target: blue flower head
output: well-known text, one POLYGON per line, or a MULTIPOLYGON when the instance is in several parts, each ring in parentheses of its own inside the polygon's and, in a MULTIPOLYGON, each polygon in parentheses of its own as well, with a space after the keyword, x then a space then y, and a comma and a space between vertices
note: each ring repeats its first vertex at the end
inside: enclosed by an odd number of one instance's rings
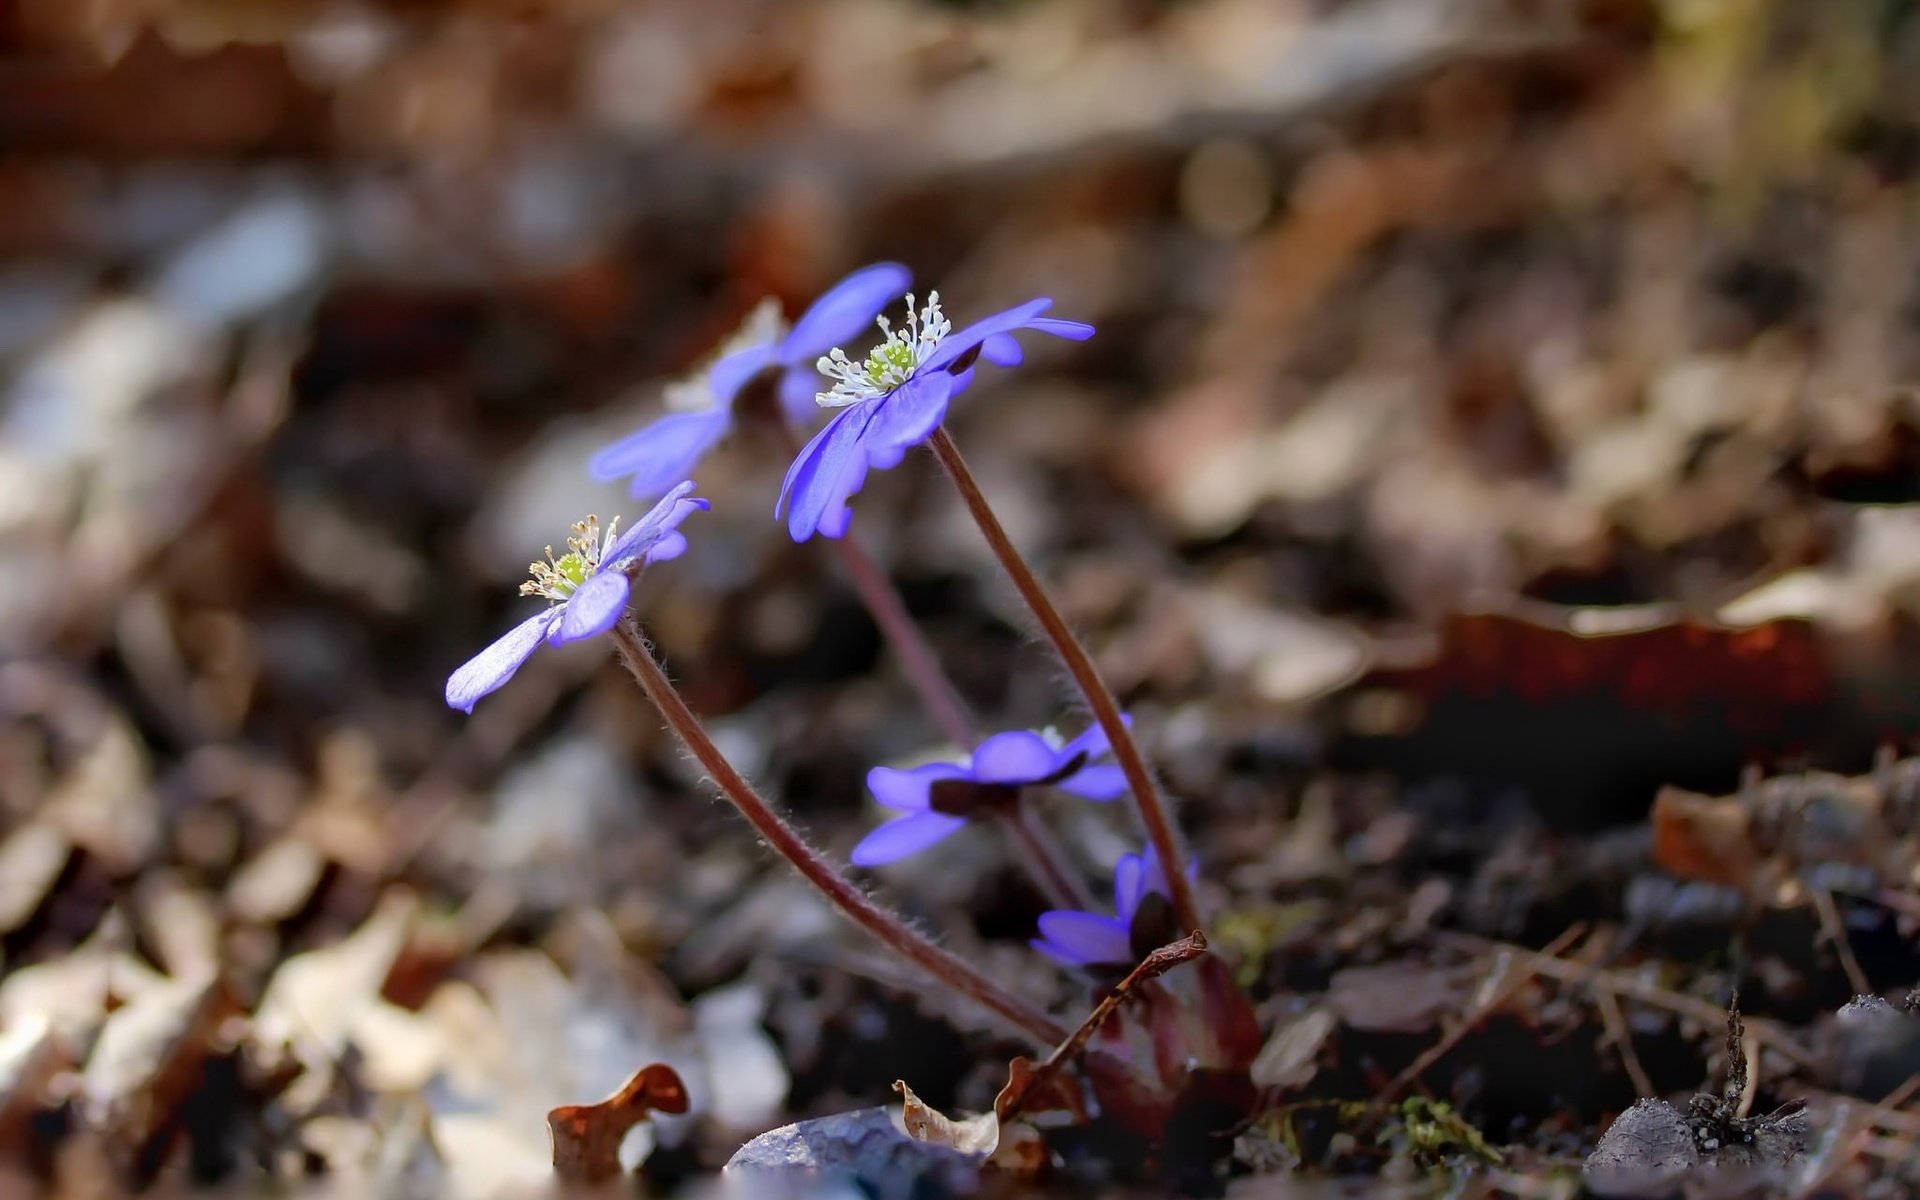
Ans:
POLYGON ((868 773, 867 785, 881 805, 904 814, 875 828, 852 850, 851 862, 868 867, 891 863, 931 846, 960 829, 970 816, 1017 802, 1023 787, 1051 785, 1095 801, 1110 801, 1127 791, 1121 768, 1107 761, 1112 750, 1104 732, 1096 725, 1064 744, 1041 733, 1022 730, 998 733, 984 740, 964 762, 937 762, 910 769, 876 768, 868 773))
POLYGON ((1141 853, 1122 855, 1116 866, 1113 887, 1115 916, 1072 910, 1053 910, 1041 914, 1037 920, 1040 936, 1030 941, 1031 946, 1063 965, 1074 967, 1132 967, 1155 949, 1177 937, 1168 900, 1171 888, 1150 846, 1141 853), (1158 897, 1161 902, 1147 905, 1148 897, 1158 897))
POLYGON ((1043 317, 1052 300, 1041 297, 985 318, 955 333, 942 311, 937 292, 929 295, 926 307, 915 310, 913 295, 907 295, 907 326, 895 330, 884 317, 875 317, 884 340, 857 363, 837 347, 817 362, 818 371, 835 381, 831 389, 816 396, 819 406, 842 409, 805 447, 787 472, 775 517, 785 510, 790 537, 803 542, 818 532, 832 538, 845 535, 850 518, 847 500, 861 488, 868 469, 890 469, 940 426, 950 401, 971 383, 973 363, 979 358, 1003 366, 1018 365, 1024 355, 1013 333, 1030 329, 1079 341, 1095 332, 1088 324, 1043 317))
POLYGON ((550 607, 526 619, 454 672, 447 681, 445 696, 448 705, 469 713, 479 699, 504 685, 542 642, 558 645, 595 636, 610 629, 627 606, 631 588, 630 572, 640 565, 669 560, 683 554, 688 542, 677 526, 692 512, 709 508, 708 501, 690 496, 694 483, 687 481, 678 484, 624 534, 617 533, 617 517, 602 533, 596 516, 575 524, 567 553, 555 558, 549 546, 546 561, 531 564, 531 580, 521 585, 521 594, 547 597, 550 607))
POLYGON ((799 424, 809 424, 819 409, 813 402, 821 381, 813 365, 820 354, 867 327, 889 300, 910 285, 911 273, 898 263, 876 263, 848 275, 816 300, 783 334, 774 309, 757 310, 713 365, 668 392, 669 407, 678 409, 600 450, 590 462, 590 472, 603 482, 628 476, 632 496, 646 500, 665 492, 674 482, 694 474, 699 461, 725 438, 734 425, 734 404, 751 383, 777 397, 788 418, 799 424))

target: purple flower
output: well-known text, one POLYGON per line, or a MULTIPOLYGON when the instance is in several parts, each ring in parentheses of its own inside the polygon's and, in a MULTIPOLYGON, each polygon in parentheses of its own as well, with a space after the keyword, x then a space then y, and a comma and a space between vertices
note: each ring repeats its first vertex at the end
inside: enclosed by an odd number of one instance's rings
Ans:
MULTIPOLYGON (((1065 966, 1076 967, 1115 965, 1130 967, 1145 955, 1136 951, 1133 925, 1144 900, 1151 894, 1166 898, 1171 894, 1164 873, 1150 847, 1140 854, 1123 854, 1115 868, 1113 891, 1116 916, 1072 910, 1051 910, 1037 917, 1040 937, 1031 940, 1030 945, 1065 966)), ((1150 940, 1149 950, 1172 939, 1155 935, 1150 940)))
POLYGON ((1110 801, 1127 791, 1119 766, 1094 760, 1110 756, 1111 748, 1105 733, 1097 724, 1062 745, 1038 732, 1018 731, 1001 732, 984 740, 964 763, 940 762, 904 770, 881 767, 869 771, 867 785, 882 806, 907 814, 875 828, 852 851, 851 862, 867 867, 887 864, 927 848, 963 827, 969 815, 997 806, 1015 804, 1023 787, 1051 785, 1095 801, 1110 801))
POLYGON ((520 587, 523 595, 540 595, 557 602, 519 624, 453 673, 446 683, 445 698, 450 706, 470 713, 477 700, 504 685, 542 642, 558 645, 594 636, 609 630, 627 606, 631 585, 629 571, 637 564, 665 561, 683 554, 688 542, 677 528, 690 513, 710 507, 706 500, 689 496, 695 484, 687 480, 674 488, 624 534, 617 534, 618 517, 605 529, 604 540, 596 516, 574 524, 568 552, 555 560, 551 546, 546 549, 547 561, 531 564, 532 579, 520 587))
POLYGON ((778 374, 773 384, 785 413, 798 424, 808 423, 817 411, 814 399, 821 381, 813 365, 820 354, 868 326, 891 298, 900 294, 912 280, 907 268, 895 263, 878 263, 850 274, 817 299, 782 337, 776 312, 749 318, 741 336, 711 368, 669 392, 669 406, 685 410, 671 412, 642 429, 605 447, 590 460, 590 473, 601 481, 630 476, 630 493, 639 500, 662 494, 673 482, 691 476, 700 460, 732 430, 734 400, 749 381, 770 369, 778 374))
POLYGON ((839 347, 817 362, 818 371, 834 380, 831 390, 816 397, 821 406, 844 410, 815 435, 789 468, 775 516, 786 510, 789 535, 798 543, 816 534, 843 537, 850 519, 847 499, 861 488, 868 469, 888 469, 898 464, 910 448, 925 441, 939 427, 951 399, 970 385, 975 358, 1007 366, 1019 364, 1023 355, 1013 333, 1029 329, 1079 341, 1093 334, 1091 325, 1040 316, 1052 303, 1041 297, 982 319, 954 334, 935 293, 917 313, 909 294, 907 327, 895 331, 884 317, 875 318, 885 339, 860 362, 852 362, 839 347))

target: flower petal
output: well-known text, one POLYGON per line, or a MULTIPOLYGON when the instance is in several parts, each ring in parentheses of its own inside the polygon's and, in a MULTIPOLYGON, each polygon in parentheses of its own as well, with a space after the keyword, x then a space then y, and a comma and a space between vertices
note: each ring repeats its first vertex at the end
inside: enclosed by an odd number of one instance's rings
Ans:
POLYGON ((812 365, 795 365, 783 369, 779 387, 779 401, 783 412, 789 421, 804 428, 812 426, 827 411, 815 401, 825 382, 812 365))
POLYGON ((1022 783, 1046 777, 1055 770, 1059 761, 1056 750, 1040 735, 1027 731, 1011 731, 996 734, 984 740, 975 750, 971 760, 970 773, 975 780, 985 783, 1022 783))
POLYGON ((1024 352, 1018 341, 1009 333, 999 333, 986 338, 981 344, 981 358, 1002 367, 1018 366, 1024 360, 1024 352))
POLYGON ((842 345, 868 330, 885 306, 903 295, 913 279, 909 270, 898 263, 882 262, 852 272, 819 297, 797 320, 779 346, 779 358, 784 364, 807 363, 837 346, 842 345))
POLYGON ((725 356, 715 362, 708 372, 708 383, 716 407, 729 410, 740 389, 752 378, 774 361, 775 346, 771 343, 748 347, 725 356))
POLYGON ((939 813, 921 812, 891 820, 869 832, 853 850, 849 858, 854 865, 869 867, 888 864, 925 849, 946 838, 965 825, 964 819, 939 813))
MULTIPOLYGON (((1091 761, 1111 754, 1111 745, 1104 727, 1096 720, 1084 730, 1062 746, 1061 753, 1064 758, 1069 758, 1076 754, 1084 753, 1091 761)), ((1124 728, 1130 729, 1132 723, 1130 715, 1123 713, 1120 718, 1124 728)))
POLYGON ((940 780, 966 778, 966 771, 955 763, 932 763, 905 770, 885 767, 872 768, 867 775, 867 787, 881 805, 902 812, 927 811, 929 804, 931 784, 940 780))
POLYGON ((724 438, 732 426, 731 412, 723 407, 706 411, 668 414, 636 432, 602 449, 589 461, 589 470, 595 479, 608 480, 631 476, 629 491, 637 500, 659 495, 692 473, 701 458, 724 438))
POLYGON ((523 621, 452 673, 446 684, 445 697, 448 706, 470 713, 477 700, 502 686, 531 655, 560 616, 557 610, 548 607, 523 621))
POLYGON ((862 442, 867 449, 869 466, 884 470, 897 464, 907 450, 924 442, 944 419, 954 382, 953 377, 943 372, 918 374, 874 405, 862 442))
POLYGON ((1068 965, 1125 964, 1133 961, 1128 928, 1121 920, 1092 913, 1070 910, 1056 910, 1043 913, 1036 919, 1041 936, 1035 946, 1068 965))
POLYGON ((944 367, 962 354, 997 334, 1006 333, 1025 326, 1052 304, 1050 298, 1038 298, 991 315, 947 336, 921 366, 921 371, 929 371, 944 367))
POLYGON ((645 563, 651 564, 669 561, 682 555, 688 547, 688 540, 683 533, 675 530, 664 533, 642 556, 645 563))
POLYGON ((1055 785, 1069 793, 1097 802, 1106 802, 1114 800, 1127 793, 1129 789, 1124 773, 1116 764, 1097 764, 1083 767, 1055 785))
POLYGON ((1123 924, 1129 925, 1150 888, 1149 853, 1145 855, 1131 853, 1122 855, 1115 867, 1113 890, 1116 913, 1123 924))
POLYGON ((788 470, 776 508, 776 518, 785 509, 790 537, 801 543, 837 520, 841 525, 840 532, 844 533, 845 501, 864 480, 867 459, 859 438, 867 415, 862 405, 844 409, 808 442, 788 470))
POLYGON ((559 645, 595 636, 610 629, 625 609, 630 595, 631 585, 626 575, 619 571, 603 571, 586 579, 561 607, 561 617, 548 635, 549 644, 559 645))
POLYGON ((691 513, 710 509, 710 503, 704 499, 690 496, 695 484, 690 480, 683 480, 661 497, 649 512, 640 518, 624 533, 604 548, 601 555, 602 571, 617 570, 632 560, 645 554, 668 533, 674 531, 691 513))
POLYGON ((1026 324, 1026 328, 1075 341, 1083 341, 1089 339, 1096 331, 1092 325, 1082 322, 1046 317, 1037 317, 1026 324))

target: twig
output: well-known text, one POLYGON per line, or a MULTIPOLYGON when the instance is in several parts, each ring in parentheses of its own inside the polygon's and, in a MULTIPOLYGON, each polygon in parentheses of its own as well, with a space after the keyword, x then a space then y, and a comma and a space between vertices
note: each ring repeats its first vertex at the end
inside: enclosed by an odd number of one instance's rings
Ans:
POLYGON ((1873 989, 1854 952, 1832 894, 1824 888, 1809 888, 1808 893, 1818 921, 1823 939, 1833 946, 1854 995, 1871 994, 1873 989))
MULTIPOLYGON (((1708 1002, 1646 983, 1628 973, 1610 969, 1597 969, 1513 946, 1514 953, 1532 957, 1534 973, 1566 984, 1590 986, 1712 1026, 1724 1022, 1724 1010, 1708 1002)), ((1748 1024, 1747 1034, 1760 1038, 1795 1066, 1818 1073, 1826 1064, 1799 1045, 1773 1022, 1755 1019, 1748 1024)), ((1443 942, 1483 951, 1503 944, 1468 934, 1445 932, 1435 935, 1443 942)))
MULTIPOLYGON (((1459 1022, 1390 1081, 1372 1100, 1371 1106, 1377 1111, 1385 1108, 1409 1085, 1463 1039, 1470 1030, 1540 972, 1530 966, 1515 974, 1483 997, 1468 1016, 1459 1022)), ((1576 922, 1540 952, 1530 957, 1552 959, 1576 941, 1585 931, 1585 922, 1576 922)), ((1504 956, 1511 952, 1502 950, 1497 952, 1504 956)))
POLYGON ((1030 1097, 1045 1094, 1045 1086, 1069 1062, 1079 1057, 1092 1037, 1122 1004, 1143 984, 1204 953, 1208 946, 1205 936, 1196 931, 1183 939, 1156 949, 1103 998, 1070 1036, 1063 1041, 1040 1063, 1025 1069, 1014 1067, 1007 1085, 996 1099, 994 1110, 1003 1123, 1018 1115, 1030 1097))
POLYGON ((1641 1062, 1633 1045, 1630 1029, 1616 995, 1610 991, 1600 990, 1595 992, 1594 1001, 1610 1040, 1620 1054, 1623 1066, 1634 1086, 1638 1098, 1649 1098, 1655 1095, 1654 1087, 1641 1062))

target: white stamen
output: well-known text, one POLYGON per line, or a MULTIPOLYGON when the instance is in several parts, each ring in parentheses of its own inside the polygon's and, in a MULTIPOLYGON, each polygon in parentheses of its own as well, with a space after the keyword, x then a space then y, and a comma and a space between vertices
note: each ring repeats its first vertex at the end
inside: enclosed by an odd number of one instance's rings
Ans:
POLYGON ((589 515, 585 520, 574 523, 568 542, 569 551, 556 559, 551 546, 545 548, 546 561, 530 563, 531 579, 520 586, 520 594, 544 596, 550 600, 564 602, 588 579, 599 571, 603 550, 616 541, 620 518, 616 516, 602 534, 597 516, 589 515))
POLYGON ((937 291, 929 293, 926 306, 916 311, 912 293, 906 296, 908 315, 905 329, 894 330, 885 316, 878 316, 875 321, 885 338, 859 363, 852 362, 838 346, 817 361, 816 370, 835 381, 830 391, 817 393, 816 403, 826 408, 838 408, 881 398, 913 378, 951 329, 951 322, 942 314, 937 291))

